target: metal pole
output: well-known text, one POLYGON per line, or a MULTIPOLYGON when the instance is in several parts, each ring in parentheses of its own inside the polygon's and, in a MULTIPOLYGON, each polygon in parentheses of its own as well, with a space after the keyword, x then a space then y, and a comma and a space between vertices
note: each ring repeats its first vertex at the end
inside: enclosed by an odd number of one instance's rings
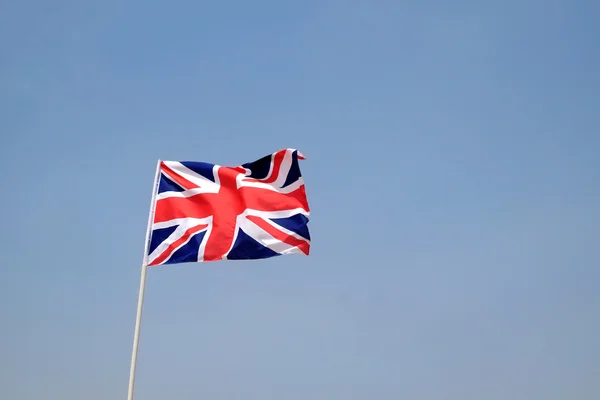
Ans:
POLYGON ((139 339, 145 289, 146 276, 148 259, 148 252, 151 236, 152 226, 155 208, 155 203, 158 185, 161 161, 159 160, 157 164, 149 215, 144 252, 140 281, 137 309, 132 352, 130 372, 128 394, 128 400, 133 400, 134 386, 139 339))

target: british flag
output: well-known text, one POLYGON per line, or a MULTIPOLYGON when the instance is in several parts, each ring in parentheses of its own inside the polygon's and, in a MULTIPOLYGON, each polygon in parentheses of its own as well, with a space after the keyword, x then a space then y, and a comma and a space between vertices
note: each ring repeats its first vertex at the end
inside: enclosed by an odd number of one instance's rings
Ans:
POLYGON ((262 259, 282 255, 296 253, 308 255, 310 248, 310 237, 307 225, 310 211, 298 160, 305 159, 296 149, 283 149, 256 161, 232 167, 194 161, 159 161, 158 173, 152 207, 150 233, 146 264, 151 266, 189 262, 204 262, 222 260, 262 259))

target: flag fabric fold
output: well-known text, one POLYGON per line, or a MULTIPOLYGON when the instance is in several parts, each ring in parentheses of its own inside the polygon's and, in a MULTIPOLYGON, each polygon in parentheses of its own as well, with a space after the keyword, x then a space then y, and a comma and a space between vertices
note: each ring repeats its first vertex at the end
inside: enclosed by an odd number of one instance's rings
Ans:
POLYGON ((195 161, 159 161, 159 170, 152 208, 151 225, 146 265, 153 266, 190 262, 205 262, 223 260, 242 260, 261 259, 290 254, 310 255, 310 236, 307 224, 309 220, 310 211, 299 163, 304 157, 296 149, 284 149, 252 162, 233 167, 195 161))

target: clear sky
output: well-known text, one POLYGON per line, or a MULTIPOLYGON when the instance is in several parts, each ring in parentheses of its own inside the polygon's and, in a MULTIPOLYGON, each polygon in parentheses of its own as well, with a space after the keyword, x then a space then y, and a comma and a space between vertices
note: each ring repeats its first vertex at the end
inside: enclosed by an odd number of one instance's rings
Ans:
POLYGON ((126 398, 140 266, 156 159, 196 160, 236 166, 289 146, 301 150, 308 158, 301 163, 311 207, 312 254, 259 261, 179 265, 149 270, 139 356, 136 399, 290 400, 407 399, 448 400, 590 400, 600 398, 600 100, 600 3, 591 0, 419 1, 382 0, 222 1, 20 0, 0 4, 0 156, 3 191, 0 201, 2 272, 0 279, 0 399, 104 400, 126 398))

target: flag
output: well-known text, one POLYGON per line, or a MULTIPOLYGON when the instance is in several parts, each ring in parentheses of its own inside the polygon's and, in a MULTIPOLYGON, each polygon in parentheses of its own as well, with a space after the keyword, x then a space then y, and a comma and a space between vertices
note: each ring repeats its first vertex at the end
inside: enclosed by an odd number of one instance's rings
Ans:
POLYGON ((253 162, 231 167, 196 161, 159 161, 156 185, 151 211, 151 226, 146 261, 149 266, 190 262, 207 262, 221 260, 240 260, 261 259, 296 253, 309 255, 310 237, 307 225, 310 212, 299 163, 304 157, 296 149, 284 149, 253 162))

